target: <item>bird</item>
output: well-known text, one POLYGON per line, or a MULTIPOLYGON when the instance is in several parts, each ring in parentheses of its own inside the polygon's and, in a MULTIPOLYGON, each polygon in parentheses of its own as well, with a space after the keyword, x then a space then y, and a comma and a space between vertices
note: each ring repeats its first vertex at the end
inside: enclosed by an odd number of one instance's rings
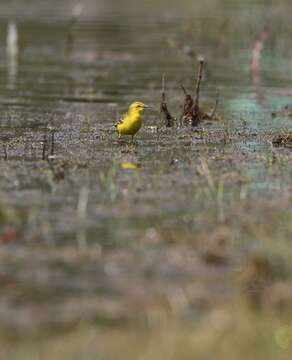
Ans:
POLYGON ((131 135, 132 137, 132 143, 136 133, 138 132, 142 125, 143 120, 141 116, 145 108, 150 108, 150 107, 139 101, 134 101, 129 107, 127 113, 123 115, 121 119, 115 124, 116 129, 120 137, 123 135, 131 135))

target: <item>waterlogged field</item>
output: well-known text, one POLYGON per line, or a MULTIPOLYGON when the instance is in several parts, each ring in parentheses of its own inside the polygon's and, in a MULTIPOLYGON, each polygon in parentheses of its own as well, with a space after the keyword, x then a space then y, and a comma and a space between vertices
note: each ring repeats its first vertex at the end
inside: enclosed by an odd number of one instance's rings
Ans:
POLYGON ((292 351, 292 256, 291 153, 290 144, 292 78, 290 1, 199 1, 165 2, 101 1, 97 4, 88 0, 76 22, 71 17, 73 6, 71 2, 16 1, 0 3, 0 318, 0 359, 211 359, 215 355, 217 359, 290 359, 292 351), (162 73, 166 73, 166 93, 169 110, 179 119, 184 96, 181 85, 194 94, 198 55, 203 55, 207 63, 201 89, 201 107, 209 112, 219 91, 218 120, 201 123, 198 127, 165 127, 159 113, 162 73), (113 125, 131 102, 139 99, 154 108, 144 113, 144 125, 133 143, 127 138, 118 139, 113 125), (8 18, 17 21, 19 36, 19 57, 6 56, 6 29, 8 18), (251 76, 250 67, 252 52, 257 35, 266 29, 267 33, 258 73, 251 76))

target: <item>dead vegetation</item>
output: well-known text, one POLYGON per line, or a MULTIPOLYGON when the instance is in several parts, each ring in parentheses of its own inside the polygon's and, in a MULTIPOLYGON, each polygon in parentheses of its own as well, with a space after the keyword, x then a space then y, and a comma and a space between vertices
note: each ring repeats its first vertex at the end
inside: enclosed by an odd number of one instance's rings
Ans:
MULTIPOLYGON (((179 119, 179 126, 186 126, 197 127, 202 121, 207 120, 219 120, 219 116, 217 115, 217 111, 219 100, 219 96, 218 91, 216 97, 215 104, 212 110, 206 113, 202 108, 200 104, 200 97, 201 85, 205 63, 205 59, 199 56, 198 61, 199 65, 196 79, 194 95, 190 94, 183 85, 181 85, 184 95, 184 100, 182 106, 182 113, 179 119)), ((176 122, 176 118, 169 112, 166 100, 165 87, 165 74, 163 74, 162 81, 162 96, 161 100, 160 113, 164 115, 164 123, 166 127, 172 127, 176 122)))
POLYGON ((162 77, 162 93, 161 97, 160 114, 164 116, 164 122, 166 127, 171 127, 175 124, 176 120, 169 112, 166 100, 165 81, 165 72, 162 77))
POLYGON ((274 136, 272 140, 272 144, 277 147, 292 147, 292 132, 290 131, 286 132, 288 133, 282 133, 274 136))
POLYGON ((47 124, 46 123, 44 130, 44 132, 42 144, 42 160, 53 160, 53 159, 55 155, 55 137, 56 129, 53 127, 47 124))

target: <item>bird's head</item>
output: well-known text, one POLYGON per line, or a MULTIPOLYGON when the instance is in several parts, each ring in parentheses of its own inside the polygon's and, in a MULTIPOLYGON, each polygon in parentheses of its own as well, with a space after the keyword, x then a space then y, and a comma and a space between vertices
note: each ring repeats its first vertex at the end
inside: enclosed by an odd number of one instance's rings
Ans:
POLYGON ((130 105, 129 110, 130 113, 142 113, 144 110, 145 109, 150 107, 146 105, 142 102, 137 101, 135 102, 134 102, 130 105))

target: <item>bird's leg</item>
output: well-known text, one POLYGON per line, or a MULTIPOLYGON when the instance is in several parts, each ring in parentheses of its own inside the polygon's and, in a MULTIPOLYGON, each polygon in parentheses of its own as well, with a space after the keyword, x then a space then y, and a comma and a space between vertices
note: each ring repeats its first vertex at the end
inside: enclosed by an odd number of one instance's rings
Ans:
POLYGON ((131 144, 134 144, 134 135, 131 135, 131 144))

